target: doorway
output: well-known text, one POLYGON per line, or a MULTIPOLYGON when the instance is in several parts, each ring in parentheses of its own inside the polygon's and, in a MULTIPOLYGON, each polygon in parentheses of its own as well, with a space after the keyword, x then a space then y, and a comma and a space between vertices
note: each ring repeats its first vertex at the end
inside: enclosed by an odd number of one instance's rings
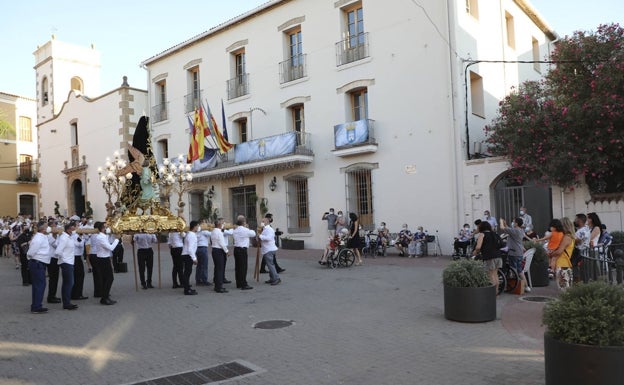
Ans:
POLYGON ((71 198, 73 205, 70 207, 73 207, 73 212, 67 214, 72 216, 75 212, 79 216, 86 214, 86 209, 85 198, 83 192, 83 188, 82 183, 78 178, 72 182, 71 191, 71 198))
POLYGON ((519 216, 520 207, 526 207, 529 215, 532 217, 534 231, 541 236, 548 230, 548 225, 553 217, 552 210, 552 194, 550 186, 536 184, 534 181, 521 184, 511 178, 503 177, 496 184, 494 188, 495 192, 495 215, 499 218, 504 218, 509 225, 512 219, 519 216))
POLYGON ((244 186, 233 188, 231 189, 232 203, 232 223, 236 223, 236 217, 241 214, 245 215, 250 228, 253 229, 257 228, 258 223, 257 219, 256 204, 258 200, 256 193, 256 188, 254 184, 253 186, 244 186))

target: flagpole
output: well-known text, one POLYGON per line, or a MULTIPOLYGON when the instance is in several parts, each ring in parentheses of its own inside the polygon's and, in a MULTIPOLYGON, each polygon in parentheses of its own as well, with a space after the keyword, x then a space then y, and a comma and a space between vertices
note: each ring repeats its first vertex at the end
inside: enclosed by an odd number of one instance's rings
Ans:
POLYGON ((210 138, 212 139, 212 143, 217 151, 219 150, 219 147, 214 136, 215 135, 210 128, 210 124, 209 121, 210 117, 209 114, 210 110, 203 105, 204 101, 206 104, 206 106, 208 106, 207 99, 202 102, 202 107, 206 113, 206 123, 208 127, 208 129, 210 133, 210 138))

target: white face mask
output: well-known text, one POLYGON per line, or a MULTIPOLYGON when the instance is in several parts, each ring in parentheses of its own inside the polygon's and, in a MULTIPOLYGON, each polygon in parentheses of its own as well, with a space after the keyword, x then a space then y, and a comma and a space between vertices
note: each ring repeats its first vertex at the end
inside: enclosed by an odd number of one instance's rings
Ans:
POLYGON ((105 233, 107 234, 111 234, 111 229, 110 228, 106 228, 105 233))
POLYGON ((50 226, 49 225, 46 229, 46 233, 48 233, 48 234, 52 232, 52 230, 50 226))
POLYGON ((76 235, 77 233, 74 229, 71 233, 72 235, 76 235))
POLYGON ((465 227, 464 230, 468 231, 470 228, 469 227, 465 227))
POLYGON ((525 212, 521 210, 520 213, 521 216, 525 214, 525 212))

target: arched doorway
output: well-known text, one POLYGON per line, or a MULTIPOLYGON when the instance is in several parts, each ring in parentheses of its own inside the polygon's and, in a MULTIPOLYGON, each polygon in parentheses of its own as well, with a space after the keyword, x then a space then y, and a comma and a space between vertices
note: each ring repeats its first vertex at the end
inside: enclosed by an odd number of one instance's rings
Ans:
POLYGON ((494 184, 494 202, 495 212, 498 218, 504 218, 509 225, 512 219, 519 216, 520 207, 526 207, 529 214, 532 218, 534 229, 541 237, 547 229, 549 223, 553 216, 552 211, 552 194, 550 186, 538 185, 533 181, 520 184, 514 179, 505 174, 494 184))
POLYGON ((71 189, 71 198, 73 211, 67 214, 71 216, 75 213, 79 215, 83 215, 86 211, 85 197, 83 194, 83 188, 81 180, 77 179, 72 182, 71 189))

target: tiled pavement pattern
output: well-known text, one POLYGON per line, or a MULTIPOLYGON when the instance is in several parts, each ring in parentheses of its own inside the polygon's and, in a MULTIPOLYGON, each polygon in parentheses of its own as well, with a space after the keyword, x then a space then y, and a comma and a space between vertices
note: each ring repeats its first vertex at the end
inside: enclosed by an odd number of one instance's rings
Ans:
MULTIPOLYGON (((49 314, 35 315, 29 312, 31 289, 23 286, 11 259, 1 258, 0 266, 0 384, 130 384, 192 371, 197 371, 235 361, 248 363, 256 369, 254 373, 222 382, 229 384, 428 384, 495 385, 509 383, 531 385, 544 383, 541 313, 544 304, 520 301, 518 296, 505 294, 498 299, 498 318, 491 323, 465 324, 444 320, 441 270, 451 258, 443 256, 409 259, 390 256, 364 260, 364 265, 330 270, 318 265, 319 250, 279 251, 278 257, 286 272, 282 274, 282 285, 274 286, 263 284, 267 276, 262 274, 260 283, 253 282, 254 290, 240 291, 231 283, 227 294, 218 294, 206 287, 198 287, 198 296, 184 296, 181 289, 171 289, 169 253, 164 244, 161 249, 162 288, 135 291, 131 248, 126 244, 126 261, 130 262, 129 273, 115 275, 111 296, 119 302, 113 306, 102 306, 93 298, 91 274, 87 274, 85 284, 88 300, 75 302, 81 306, 77 311, 63 311, 60 304, 44 305, 50 308, 49 314), (253 324, 267 320, 294 320, 294 325, 279 329, 255 329, 253 324)), ((546 288, 535 288, 531 295, 557 295, 552 285, 546 288)), ((232 258, 227 261, 226 277, 234 279, 232 258)), ((254 249, 250 249, 250 275, 253 268, 254 249)))

